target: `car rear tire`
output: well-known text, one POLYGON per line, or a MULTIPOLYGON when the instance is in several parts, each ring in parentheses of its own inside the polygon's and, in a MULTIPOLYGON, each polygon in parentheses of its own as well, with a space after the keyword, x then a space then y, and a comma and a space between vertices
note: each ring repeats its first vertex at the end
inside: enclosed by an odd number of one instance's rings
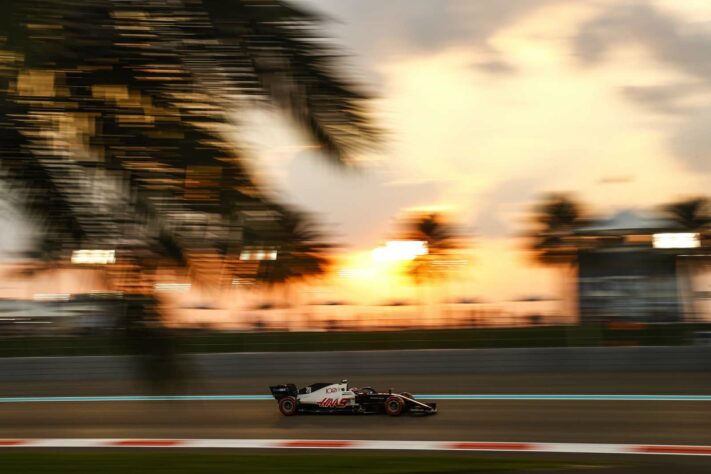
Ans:
POLYGON ((390 416, 399 416, 403 412, 404 406, 404 402, 402 398, 397 396, 390 396, 385 401, 385 412, 390 416))
POLYGON ((281 413, 285 416, 293 416, 297 414, 297 400, 291 396, 287 396, 279 400, 279 409, 281 413))

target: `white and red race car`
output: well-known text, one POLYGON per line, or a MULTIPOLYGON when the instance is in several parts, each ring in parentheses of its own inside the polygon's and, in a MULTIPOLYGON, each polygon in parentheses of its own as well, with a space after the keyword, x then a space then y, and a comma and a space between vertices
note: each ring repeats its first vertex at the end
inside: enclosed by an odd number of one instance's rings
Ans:
POLYGON ((364 414, 383 413, 393 416, 398 416, 404 413, 421 414, 433 414, 437 412, 436 403, 425 403, 415 400, 414 396, 406 391, 397 393, 390 390, 384 393, 378 392, 370 387, 361 388, 349 387, 347 381, 343 380, 339 383, 316 383, 299 389, 293 384, 286 384, 270 386, 271 393, 277 401, 282 415, 291 416, 301 413, 335 413, 364 414))

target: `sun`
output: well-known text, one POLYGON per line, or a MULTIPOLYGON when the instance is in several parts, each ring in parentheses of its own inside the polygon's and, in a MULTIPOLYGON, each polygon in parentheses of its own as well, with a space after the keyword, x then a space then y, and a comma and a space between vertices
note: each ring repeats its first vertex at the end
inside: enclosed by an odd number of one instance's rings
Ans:
POLYGON ((413 292, 412 283, 404 271, 407 264, 418 255, 426 254, 426 246, 425 242, 403 241, 408 243, 401 246, 401 242, 392 241, 385 245, 367 252, 358 252, 345 256, 334 274, 334 284, 350 299, 372 303, 385 301, 393 299, 410 298, 413 292))
POLYGON ((407 261, 414 260, 416 257, 428 254, 427 242, 423 241, 407 240, 394 240, 388 242, 383 246, 378 247, 372 250, 371 254, 374 261, 379 262, 388 262, 407 261))

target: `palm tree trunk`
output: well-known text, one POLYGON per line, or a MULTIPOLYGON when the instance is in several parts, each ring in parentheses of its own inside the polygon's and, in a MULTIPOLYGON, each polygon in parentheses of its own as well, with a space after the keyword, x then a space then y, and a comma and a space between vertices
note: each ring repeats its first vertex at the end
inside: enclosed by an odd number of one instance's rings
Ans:
POLYGON ((678 294, 682 309, 682 320, 689 322, 697 322, 699 316, 696 307, 694 293, 694 278, 693 265, 689 260, 682 257, 676 257, 676 266, 677 280, 679 284, 678 294))

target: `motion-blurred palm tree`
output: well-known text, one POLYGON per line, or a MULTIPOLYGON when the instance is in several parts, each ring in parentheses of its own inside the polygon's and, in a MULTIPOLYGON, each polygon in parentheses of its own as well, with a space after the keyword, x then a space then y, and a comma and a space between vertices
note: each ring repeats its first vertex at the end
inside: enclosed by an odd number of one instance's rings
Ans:
MULTIPOLYGON (((570 283, 575 280, 572 274, 576 267, 579 248, 579 240, 576 235, 576 230, 585 223, 581 205, 571 196, 567 194, 554 193, 544 197, 534 210, 532 227, 528 233, 530 248, 533 252, 536 260, 545 265, 553 265, 561 268, 562 286, 562 295, 563 301, 574 301, 574 291, 570 283)), ((573 302, 567 309, 564 305, 562 311, 574 313, 573 302)))
POLYGON ((325 242, 324 237, 314 228, 313 224, 302 218, 295 216, 288 216, 280 223, 280 227, 276 234, 260 236, 260 242, 270 244, 276 249, 277 259, 263 261, 256 277, 257 281, 267 286, 279 286, 323 275, 327 270, 331 263, 328 252, 332 249, 332 245, 325 242))
POLYGON ((461 262, 461 257, 455 259, 454 251, 461 246, 461 237, 457 234, 454 226, 446 222, 443 216, 435 213, 427 213, 411 216, 406 220, 401 237, 403 240, 424 241, 427 248, 427 253, 416 257, 408 267, 408 273, 418 285, 431 281, 447 278, 454 268, 452 262, 461 262))
MULTIPOLYGON (((37 247, 45 261, 67 264, 77 249, 110 249, 116 252, 116 264, 104 266, 111 285, 127 294, 153 295, 155 270, 164 265, 187 266, 195 277, 207 276, 211 283, 232 282, 231 271, 243 248, 244 210, 269 210, 272 206, 250 172, 241 146, 239 122, 250 108, 268 105, 283 111, 337 164, 348 163, 354 152, 371 145, 378 135, 363 105, 369 96, 339 73, 343 67, 339 53, 323 38, 321 17, 280 0, 3 0, 0 4, 0 167, 13 195, 20 196, 27 214, 34 217, 41 232, 37 247)), ((284 239, 299 226, 284 220, 284 239)), ((300 272, 281 269, 279 279, 294 278, 300 272)), ((312 257, 310 252, 300 252, 299 262, 312 257)), ((318 258, 310 263, 312 269, 320 265, 318 258)))
MULTIPOLYGON (((696 197, 667 205, 663 209, 672 221, 680 225, 684 231, 697 233, 702 248, 708 248, 711 244, 711 201, 705 197, 696 197)), ((686 306, 685 311, 694 317, 699 313, 694 290, 696 276, 703 271, 702 263, 706 263, 709 259, 706 252, 701 252, 692 258, 683 256, 677 257, 677 269, 683 290, 681 294, 686 297, 682 300, 686 306)))
POLYGON ((443 215, 435 213, 416 213, 407 217, 401 226, 400 240, 421 241, 426 244, 427 252, 414 258, 405 268, 406 272, 416 285, 423 312, 427 300, 431 301, 433 297, 425 298, 426 289, 434 284, 439 284, 439 291, 446 293, 446 282, 463 269, 467 263, 466 257, 460 252, 464 244, 463 239, 455 225, 449 223, 443 215))
POLYGON ((672 220, 679 224, 685 229, 691 231, 707 231, 709 226, 711 226, 711 203, 708 198, 702 197, 698 197, 676 202, 665 207, 666 212, 672 220))
POLYGON ((575 261, 578 249, 575 234, 576 230, 582 223, 582 213, 580 204, 568 194, 549 194, 535 207, 533 219, 533 227, 528 234, 531 240, 530 246, 534 253, 537 260, 545 264, 569 264, 575 261))
POLYGON ((248 227, 245 232, 244 240, 246 246, 274 252, 276 258, 262 260, 255 266, 251 275, 245 275, 244 281, 250 281, 273 299, 276 291, 281 293, 284 306, 292 306, 294 302, 292 291, 294 284, 311 280, 322 276, 329 270, 331 263, 330 253, 333 247, 306 216, 299 215, 282 207, 278 211, 281 217, 277 221, 248 227))
POLYGON ((227 254, 238 252, 242 242, 241 207, 270 208, 247 168, 239 140, 240 112, 261 104, 272 104, 289 113, 296 123, 337 163, 347 163, 354 152, 370 145, 378 137, 363 105, 368 96, 339 74, 340 56, 322 37, 320 16, 277 0, 82 0, 5 0, 0 8, 0 163, 31 214, 37 216, 42 228, 41 254, 52 261, 67 261, 72 250, 83 248, 115 248, 119 262, 108 272, 114 281, 139 276, 122 284, 124 291, 145 292, 152 269, 168 260, 189 266, 222 265, 227 254))

